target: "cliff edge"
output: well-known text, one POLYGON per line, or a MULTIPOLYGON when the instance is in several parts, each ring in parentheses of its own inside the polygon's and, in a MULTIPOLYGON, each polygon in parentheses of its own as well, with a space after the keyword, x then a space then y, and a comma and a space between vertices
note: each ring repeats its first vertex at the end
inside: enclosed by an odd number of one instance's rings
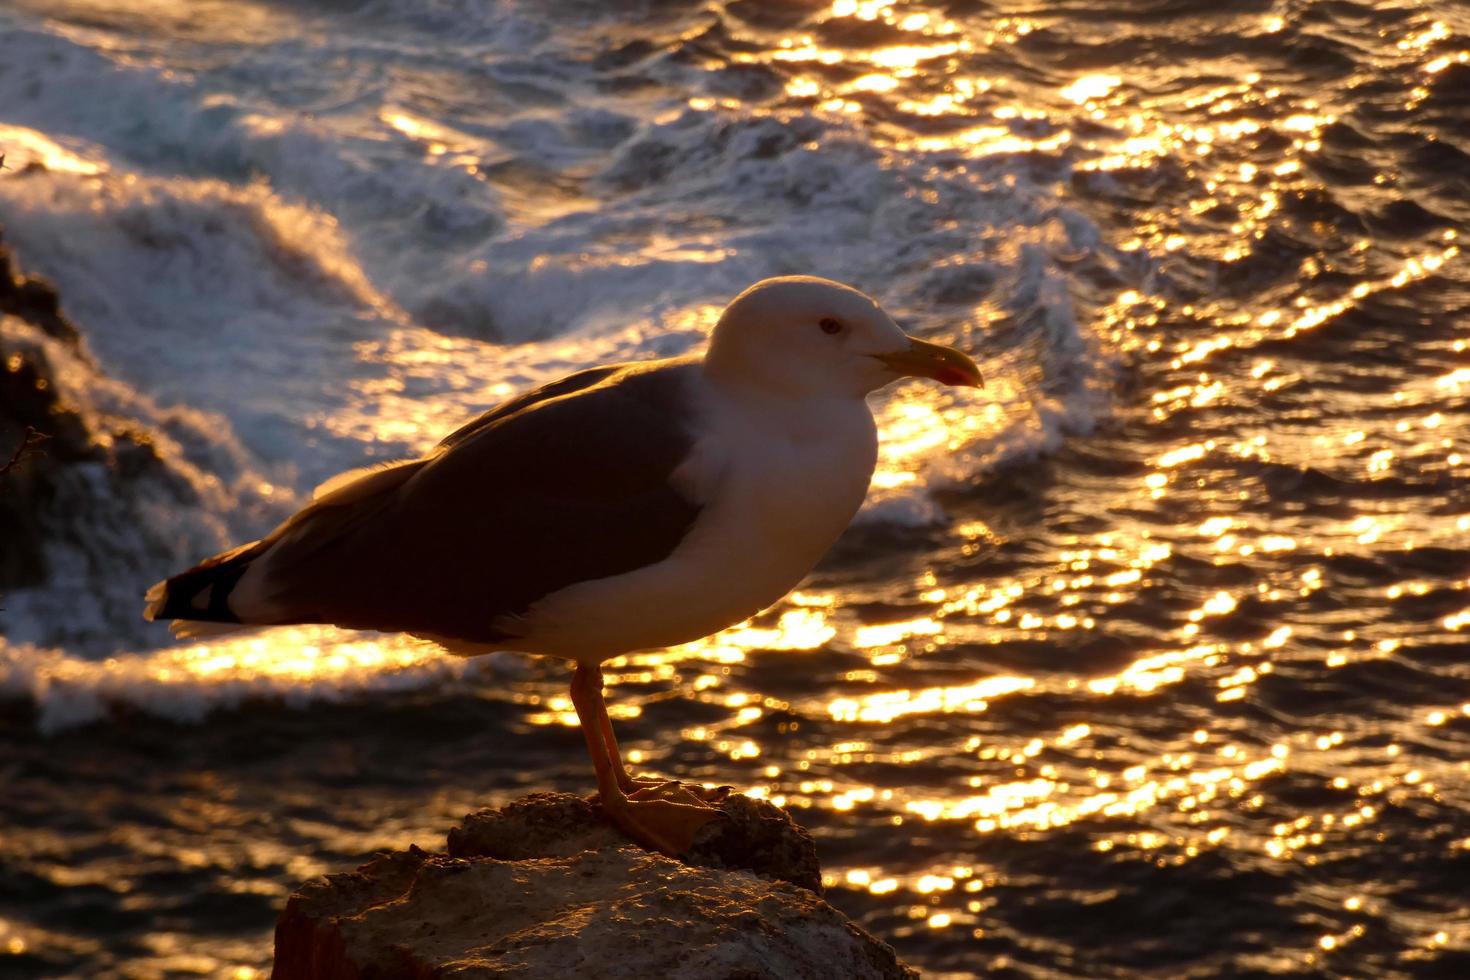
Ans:
POLYGON ((277 923, 273 978, 284 980, 384 980, 388 978, 488 977, 668 980, 884 980, 919 976, 879 941, 823 901, 812 839, 781 810, 766 802, 732 794, 722 805, 726 818, 704 827, 684 862, 646 852, 602 822, 593 803, 566 794, 534 794, 502 808, 475 811, 448 835, 447 854, 417 849, 383 855, 355 870, 309 881, 291 896, 277 923))

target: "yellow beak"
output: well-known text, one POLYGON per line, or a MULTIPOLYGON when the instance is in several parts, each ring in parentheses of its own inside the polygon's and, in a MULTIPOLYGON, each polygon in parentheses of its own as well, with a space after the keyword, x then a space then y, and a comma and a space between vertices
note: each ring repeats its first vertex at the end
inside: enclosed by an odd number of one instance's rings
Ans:
POLYGON ((900 375, 932 378, 944 384, 983 388, 984 384, 980 369, 967 355, 955 349, 930 343, 910 337, 909 348, 887 354, 874 355, 877 359, 900 375))

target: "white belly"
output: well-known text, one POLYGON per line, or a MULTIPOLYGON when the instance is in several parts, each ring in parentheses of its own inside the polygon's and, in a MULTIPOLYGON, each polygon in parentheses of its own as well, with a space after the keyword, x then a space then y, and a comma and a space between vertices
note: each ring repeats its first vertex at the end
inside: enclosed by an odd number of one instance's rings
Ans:
POLYGON ((800 582, 844 530, 864 499, 876 458, 876 432, 866 404, 853 399, 807 430, 811 438, 772 436, 768 429, 733 424, 719 427, 725 438, 702 443, 689 467, 690 488, 706 503, 693 528, 676 550, 663 561, 631 573, 580 583, 539 601, 515 627, 523 635, 515 648, 592 663, 637 650, 670 646, 696 640, 740 622, 779 600, 800 582))

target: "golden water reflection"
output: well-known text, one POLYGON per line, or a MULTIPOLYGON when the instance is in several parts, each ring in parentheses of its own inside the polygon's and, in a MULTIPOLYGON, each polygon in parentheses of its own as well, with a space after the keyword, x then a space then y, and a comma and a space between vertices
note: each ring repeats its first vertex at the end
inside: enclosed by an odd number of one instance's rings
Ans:
MULTIPOLYGON (((1059 360, 1143 356, 1149 388, 1097 399, 1096 427, 1046 428, 1058 413, 1036 378, 984 362, 989 387, 976 395, 905 384, 876 405, 882 442, 874 502, 913 499, 922 488, 968 488, 1019 457, 1022 507, 963 504, 960 520, 932 510, 932 537, 892 549, 902 573, 857 587, 824 572, 771 613, 696 642, 609 662, 609 704, 634 765, 674 771, 677 741, 707 776, 798 810, 836 812, 838 835, 875 828, 914 840, 913 857, 827 868, 828 888, 860 890, 904 909, 915 930, 982 932, 1003 873, 974 853, 998 838, 1015 848, 1080 834, 1087 853, 1172 867, 1227 849, 1245 864, 1315 866, 1348 850, 1387 849, 1385 823, 1462 802, 1470 766, 1458 750, 1470 705, 1437 687, 1457 681, 1470 622, 1470 577, 1436 570, 1435 550, 1463 551, 1470 524, 1463 500, 1420 507, 1413 490, 1467 475, 1470 336, 1417 324, 1391 360, 1432 359, 1432 368, 1375 391, 1362 365, 1297 356, 1355 331, 1359 317, 1463 275, 1466 256, 1453 228, 1381 248, 1360 230, 1294 211, 1321 189, 1318 164, 1349 112, 1247 71, 1181 94, 1131 66, 1020 81, 975 59, 1050 26, 1045 17, 989 17, 959 26, 944 13, 881 0, 836 0, 825 15, 767 45, 753 28, 732 60, 771 69, 783 80, 766 106, 702 94, 686 101, 689 113, 818 113, 863 130, 887 171, 951 168, 999 203, 998 232, 976 229, 975 257, 1012 269, 1016 251, 1040 251, 1052 274, 1091 250, 1107 254, 1108 266, 1053 275, 1077 294, 1067 309, 1103 343, 1059 360), (1112 240, 1077 244, 1037 232, 1031 221, 1063 223, 1075 201, 1064 188, 1055 215, 1011 214, 1006 189, 1025 179, 1146 192, 1139 218, 1112 240), (1272 255, 1269 235, 1283 227, 1326 238, 1342 255, 1295 260, 1287 289, 1226 289, 1272 255), (1050 484, 1029 463, 1065 438, 1117 466, 1050 484), (844 19, 886 25, 902 36, 849 51, 816 29, 844 19), (1330 480, 1322 511, 1304 514, 1293 484, 1330 480), (1210 283, 1194 301, 1179 299, 1178 264, 1210 283), (1361 717, 1353 685, 1393 691, 1361 717), (1116 427, 1144 435, 1119 450, 1116 427), (696 720, 678 716, 680 698, 697 706, 696 720)), ((111 701, 198 715, 251 698, 293 703, 448 683, 483 690, 529 726, 575 726, 563 668, 459 661, 413 640, 316 628, 289 628, 90 662, 6 648, 0 690, 33 689, 55 728, 105 713, 111 701)), ((316 421, 325 434, 398 453, 423 451, 469 416, 517 392, 590 364, 699 348, 719 308, 699 303, 646 321, 508 322, 503 343, 439 334, 388 310, 385 335, 360 343, 350 406, 316 421)), ((665 261, 717 263, 738 255, 722 238, 652 233, 576 259, 578 273, 665 261)), ((1420 78, 1403 108, 1412 110, 1470 60, 1447 21, 1427 18, 1391 43, 1420 78)), ((432 164, 477 171, 477 139, 402 107, 387 107, 379 121, 432 164)), ((8 166, 106 179, 106 161, 83 147, 9 125, 0 129, 8 166)), ((1007 290, 941 310, 952 339, 989 357, 994 303, 1012 302, 1007 290)), ((535 190, 506 203, 510 220, 531 227, 600 201, 535 190)), ((1470 925, 1423 916, 1411 929, 1423 948, 1470 945, 1470 925)), ((1319 907, 1369 913, 1381 902, 1368 883, 1349 892, 1320 882, 1319 907)), ((1365 213, 1392 199, 1400 175, 1378 167, 1357 190, 1365 213)), ((1322 953, 1353 947, 1364 927, 1323 927, 1311 944, 1322 953)), ((162 933, 153 952, 185 971, 208 965, 162 933)), ((552 259, 538 259, 528 273, 548 293, 565 281, 552 259)), ((34 939, 0 922, 0 948, 19 956, 34 939)), ((1283 31, 1286 16, 1249 16, 1246 30, 1283 31)), ((240 125, 261 137, 284 124, 246 116, 240 125)), ((1425 845, 1470 852, 1465 835, 1425 845)))

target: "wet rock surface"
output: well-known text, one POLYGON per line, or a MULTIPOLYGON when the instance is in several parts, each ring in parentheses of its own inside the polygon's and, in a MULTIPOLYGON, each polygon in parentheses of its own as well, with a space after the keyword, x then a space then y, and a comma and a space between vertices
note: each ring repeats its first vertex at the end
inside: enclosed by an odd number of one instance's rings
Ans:
POLYGON ((648 852, 628 841, 601 819, 594 804, 567 794, 535 794, 498 809, 477 810, 449 834, 447 854, 413 848, 377 858, 353 872, 308 881, 291 896, 277 924, 274 977, 280 980, 395 977, 662 978, 669 980, 792 980, 796 978, 916 978, 891 950, 820 899, 820 874, 811 838, 782 811, 766 802, 733 794, 720 805, 726 817, 702 829, 685 863, 648 852))

